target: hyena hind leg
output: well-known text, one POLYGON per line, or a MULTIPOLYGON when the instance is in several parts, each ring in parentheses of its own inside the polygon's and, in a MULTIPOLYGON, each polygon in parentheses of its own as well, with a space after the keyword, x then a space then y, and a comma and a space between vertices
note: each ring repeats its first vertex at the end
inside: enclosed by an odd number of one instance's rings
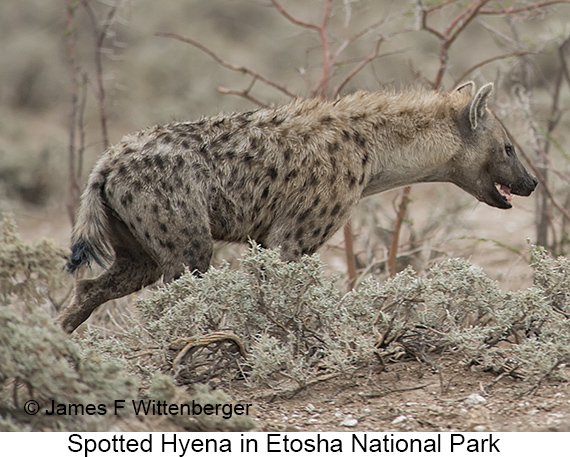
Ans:
POLYGON ((161 271, 157 264, 148 256, 144 257, 131 255, 128 251, 117 249, 115 261, 111 267, 100 276, 94 279, 81 280, 76 283, 73 301, 70 306, 64 309, 57 321, 70 334, 89 317, 95 309, 105 302, 133 293, 157 281, 161 275, 161 271))
POLYGON ((159 266, 137 240, 122 220, 117 217, 109 210, 106 215, 109 225, 109 241, 115 253, 115 259, 110 268, 97 278, 76 281, 73 300, 70 306, 63 310, 58 319, 65 331, 71 333, 88 318, 95 309, 107 301, 133 293, 157 281, 160 277, 162 272, 159 266))
POLYGON ((181 246, 180 252, 176 256, 170 255, 159 256, 159 263, 164 276, 164 283, 168 283, 178 278, 184 273, 184 269, 187 268, 195 274, 199 275, 206 272, 209 268, 213 252, 213 248, 214 242, 206 227, 202 231, 197 234, 191 239, 179 238, 178 242, 181 246))

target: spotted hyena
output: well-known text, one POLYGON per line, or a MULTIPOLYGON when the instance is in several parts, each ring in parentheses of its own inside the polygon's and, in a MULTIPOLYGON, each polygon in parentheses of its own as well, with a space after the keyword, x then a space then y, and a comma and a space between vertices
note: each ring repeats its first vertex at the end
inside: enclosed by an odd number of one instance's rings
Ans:
POLYGON ((493 84, 486 84, 472 97, 470 82, 449 93, 418 90, 373 93, 359 92, 329 101, 318 99, 298 99, 285 106, 205 118, 192 122, 176 122, 131 134, 104 153, 90 175, 72 237, 72 252, 67 267, 70 273, 93 260, 107 269, 98 279, 77 281, 74 301, 58 319, 67 331, 74 331, 101 303, 132 293, 164 277, 165 283, 182 275, 184 268, 203 273, 209 268, 214 241, 244 242, 251 238, 266 247, 279 248, 285 261, 316 252, 347 220, 360 199, 395 187, 421 182, 452 182, 491 207, 510 209, 511 194, 528 196, 538 183, 517 159, 512 139, 499 120, 486 108, 493 84))

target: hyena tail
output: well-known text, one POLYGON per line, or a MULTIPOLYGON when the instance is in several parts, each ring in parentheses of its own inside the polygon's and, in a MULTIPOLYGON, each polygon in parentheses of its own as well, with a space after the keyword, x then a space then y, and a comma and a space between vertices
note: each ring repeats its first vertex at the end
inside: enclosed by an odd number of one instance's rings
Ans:
POLYGON ((73 273, 84 264, 90 265, 92 260, 105 269, 114 257, 109 241, 108 233, 109 233, 104 191, 107 176, 103 169, 103 164, 99 164, 90 175, 86 188, 81 198, 81 204, 72 234, 71 255, 65 268, 69 273, 73 273))

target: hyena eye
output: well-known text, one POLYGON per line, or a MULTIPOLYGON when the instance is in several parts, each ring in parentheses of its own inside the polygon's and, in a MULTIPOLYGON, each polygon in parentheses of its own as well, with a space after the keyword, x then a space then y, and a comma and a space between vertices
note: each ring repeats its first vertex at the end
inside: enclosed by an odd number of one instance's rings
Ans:
POLYGON ((507 155, 507 156, 511 157, 514 156, 514 149, 512 145, 508 144, 506 144, 505 147, 505 151, 507 155))

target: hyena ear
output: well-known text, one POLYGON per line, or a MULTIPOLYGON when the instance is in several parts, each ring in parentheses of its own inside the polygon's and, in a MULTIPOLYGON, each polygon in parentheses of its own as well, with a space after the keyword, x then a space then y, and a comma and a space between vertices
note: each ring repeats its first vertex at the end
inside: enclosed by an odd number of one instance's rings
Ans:
POLYGON ((472 81, 467 81, 457 86, 454 90, 456 92, 464 92, 469 94, 473 93, 472 92, 475 88, 475 83, 472 81))
POLYGON ((483 120, 486 116, 487 101, 493 89, 493 83, 489 83, 480 88, 470 103, 469 114, 469 118, 472 130, 474 130, 477 128, 479 121, 483 120))

